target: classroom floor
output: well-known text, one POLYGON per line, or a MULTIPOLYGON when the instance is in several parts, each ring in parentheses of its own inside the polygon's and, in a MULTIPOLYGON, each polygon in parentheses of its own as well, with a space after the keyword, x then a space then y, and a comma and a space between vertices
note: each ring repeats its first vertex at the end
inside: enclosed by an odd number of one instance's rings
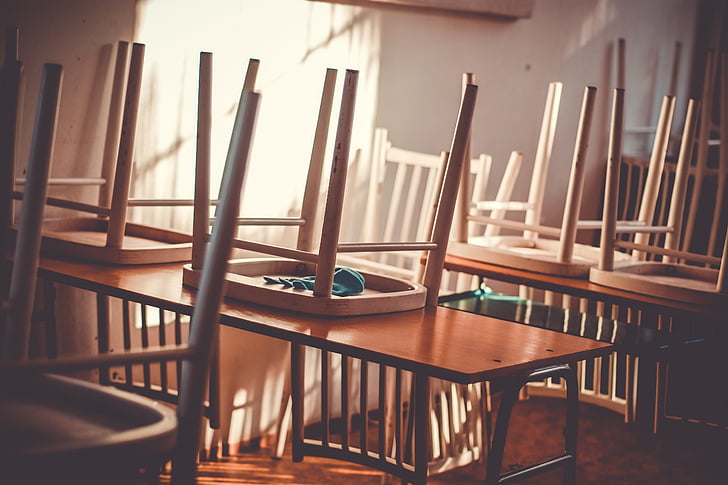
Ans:
MULTIPOLYGON (((724 429, 708 429, 700 425, 674 426, 666 433, 654 435, 625 424, 621 415, 593 405, 580 403, 579 452, 576 481, 580 485, 642 484, 657 485, 722 485, 728 482, 728 432, 724 429)), ((382 483, 382 473, 364 467, 322 458, 306 457, 302 463, 292 463, 288 447, 282 460, 271 459, 271 449, 263 447, 258 450, 224 458, 216 462, 203 462, 200 467, 198 485, 249 484, 345 484, 378 485, 382 483)), ((512 417, 504 467, 513 466, 560 452, 564 401, 555 398, 532 397, 517 403, 512 417)), ((485 468, 478 463, 432 477, 431 485, 459 484, 466 485, 482 483, 485 468)), ((561 484, 561 472, 557 470, 519 483, 545 485, 561 484)), ((168 476, 162 476, 161 484, 169 483, 168 476)))

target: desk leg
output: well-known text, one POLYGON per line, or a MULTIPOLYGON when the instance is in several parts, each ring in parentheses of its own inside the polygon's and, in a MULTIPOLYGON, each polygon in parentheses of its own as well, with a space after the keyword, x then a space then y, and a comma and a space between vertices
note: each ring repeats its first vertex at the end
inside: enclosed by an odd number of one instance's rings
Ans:
POLYGON ((305 356, 304 347, 298 344, 291 343, 291 389, 292 411, 292 462, 302 462, 304 455, 302 451, 304 435, 304 408, 303 404, 304 398, 304 378, 305 356))
POLYGON ((560 466, 564 466, 564 485, 575 485, 578 426, 578 383, 576 374, 575 365, 564 364, 536 370, 526 375, 507 379, 504 383, 504 390, 499 408, 492 442, 487 459, 487 466, 485 484, 490 485, 515 482, 560 466), (504 474, 500 473, 506 440, 508 426, 513 406, 518 399, 520 389, 529 382, 540 381, 549 377, 558 377, 566 379, 567 387, 565 436, 564 452, 557 456, 542 462, 526 466, 518 470, 504 474))
POLYGON ((415 437, 415 460, 414 464, 415 468, 415 473, 418 483, 426 483, 428 471, 429 451, 431 447, 429 427, 430 403, 430 381, 429 377, 421 373, 415 373, 415 400, 414 405, 415 427, 414 433, 415 437))
POLYGON ((52 280, 42 279, 43 291, 43 308, 42 312, 44 316, 46 337, 46 356, 49 358, 57 358, 58 347, 57 338, 57 329, 55 317, 55 311, 56 289, 52 280))
MULTIPOLYGON (((109 352, 110 346, 110 324, 109 301, 109 297, 99 292, 100 293, 96 293, 97 311, 97 349, 99 354, 104 354, 109 352)), ((111 382, 109 373, 111 369, 107 366, 103 366, 99 368, 99 382, 103 385, 107 385, 111 382)), ((145 380, 145 384, 150 381, 145 380)))

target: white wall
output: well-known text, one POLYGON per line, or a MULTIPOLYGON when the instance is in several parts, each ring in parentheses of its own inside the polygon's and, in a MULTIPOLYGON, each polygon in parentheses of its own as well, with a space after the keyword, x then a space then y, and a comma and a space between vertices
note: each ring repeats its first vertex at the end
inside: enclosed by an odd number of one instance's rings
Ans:
MULTIPOLYGON (((434 153, 449 147, 464 71, 475 72, 480 89, 472 142, 473 151, 495 155, 494 176, 499 177, 511 149, 524 151, 523 183, 529 178, 548 82, 555 80, 565 83, 543 223, 558 224, 566 188, 581 97, 585 85, 597 85, 599 102, 592 132, 585 199, 588 217, 597 217, 610 93, 613 83, 612 55, 616 38, 627 39, 627 125, 654 124, 662 95, 666 92, 675 41, 683 42, 683 54, 678 93, 678 120, 683 116, 693 40, 696 2, 687 0, 537 0, 532 18, 514 21, 446 15, 405 9, 374 9, 299 0, 211 0, 13 1, 1 7, 1 19, 21 27, 21 58, 26 62, 27 94, 36 92, 41 62, 52 61, 64 64, 66 72, 53 174, 65 176, 99 174, 105 119, 104 101, 108 96, 114 44, 122 39, 147 43, 147 51, 132 196, 191 196, 194 149, 197 56, 201 50, 213 51, 215 103, 213 173, 219 173, 245 66, 252 56, 262 60, 258 86, 263 98, 243 206, 244 215, 276 215, 295 213, 300 204, 313 127, 325 67, 359 69, 360 75, 353 147, 368 149, 374 126, 387 127, 395 145, 434 153)), ((233 442, 273 430, 288 347, 283 343, 223 328, 224 387, 237 411, 218 437, 233 442)), ((148 223, 190 230, 190 213, 161 211, 133 212, 132 217, 148 223)), ((19 163, 25 163, 34 102, 25 105, 19 163)), ((257 236, 289 242, 289 233, 270 231, 257 236)), ((525 198, 528 188, 520 187, 514 195, 525 198)), ((640 150, 639 143, 628 141, 632 150, 640 150)))
MULTIPOLYGON (((595 218, 599 201, 602 170, 600 163, 606 152, 606 136, 613 79, 612 48, 619 37, 625 38, 627 48, 626 125, 644 125, 656 122, 661 96, 667 92, 675 41, 682 41, 683 51, 676 118, 683 115, 692 47, 696 1, 538 0, 535 5, 532 17, 514 22, 389 11, 381 14, 382 32, 378 105, 376 123, 389 129, 394 142, 407 147, 438 151, 449 144, 448 130, 455 115, 454 107, 459 93, 461 71, 473 72, 480 87, 472 141, 473 153, 485 152, 494 155, 494 177, 499 180, 511 149, 524 152, 523 174, 514 196, 525 200, 548 83, 561 80, 564 88, 550 174, 547 183, 547 200, 543 223, 559 225, 566 188, 582 94, 586 85, 598 87, 598 101, 592 133, 588 164, 586 206, 595 218)), ((625 149, 638 150, 629 137, 625 149)), ((488 190, 494 195, 497 185, 493 183, 488 190)))

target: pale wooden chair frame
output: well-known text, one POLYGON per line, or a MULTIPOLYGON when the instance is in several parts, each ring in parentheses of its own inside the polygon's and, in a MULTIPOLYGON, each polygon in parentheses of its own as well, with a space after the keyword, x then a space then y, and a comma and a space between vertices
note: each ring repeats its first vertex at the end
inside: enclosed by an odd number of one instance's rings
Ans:
MULTIPOLYGON (((437 216, 430 218, 429 232, 433 241, 440 241, 436 248, 433 243, 392 243, 338 244, 338 248, 357 249, 362 252, 375 251, 421 250, 426 249, 431 250, 425 270, 425 286, 427 290, 426 306, 436 305, 445 253, 446 243, 455 206, 455 201, 462 163, 465 154, 466 134, 469 131, 475 104, 476 86, 470 85, 465 89, 459 120, 453 140, 452 155, 448 157, 446 152, 439 161, 447 162, 445 170, 437 175, 440 187, 437 216), (436 266, 440 268, 439 272, 435 270, 436 266)), ((291 409, 290 395, 284 395, 276 433, 276 442, 273 452, 273 457, 278 459, 282 456, 289 424, 291 409)), ((378 130, 373 149, 379 152, 373 156, 373 160, 382 160, 387 148, 385 132, 378 130)), ((369 201, 378 200, 378 169, 373 169, 374 174, 370 180, 369 201)), ((369 221, 365 223, 364 237, 373 237, 373 219, 376 210, 370 207, 364 217, 369 221)), ((388 453, 393 449, 394 443, 390 442, 387 447, 388 453)), ((342 111, 346 111, 343 106, 347 99, 346 94, 342 99, 342 111)), ((377 313, 387 311, 387 307, 379 307, 377 313)), ((365 260, 360 264, 367 265, 371 261, 365 260)), ((375 264, 375 269, 380 270, 381 264, 375 264)), ((330 183, 338 183, 332 176, 330 183)), ((343 179, 338 182, 343 187, 343 179)), ((329 208, 327 199, 327 214, 329 208)), ((423 212, 428 208, 422 207, 423 212)), ((406 275, 411 278, 412 273, 406 275)))
MULTIPOLYGON (((586 153, 596 91, 594 87, 586 87, 584 95, 561 228, 510 221, 494 217, 494 209, 501 209, 500 204, 486 202, 475 204, 478 209, 487 208, 493 210, 489 216, 473 215, 468 219, 481 224, 487 224, 484 237, 472 240, 477 243, 477 247, 462 241, 451 244, 451 253, 476 259, 496 261, 500 264, 526 270, 570 277, 588 278, 590 268, 597 265, 601 252, 596 246, 575 242, 578 231, 592 231, 600 229, 601 221, 584 220, 579 218, 584 182, 586 153), (528 241, 524 235, 524 241, 508 244, 502 248, 498 248, 497 232, 490 230, 494 225, 527 231, 531 234, 543 235, 554 239, 536 238, 528 241), (490 242, 496 247, 487 248, 490 242)), ((639 216, 633 220, 620 220, 620 227, 628 231, 636 225, 651 227, 656 209, 659 184, 663 174, 676 98, 668 95, 664 97, 640 205, 639 216)), ((618 253, 617 259, 628 259, 618 253)))
MULTIPOLYGON (((39 106, 39 119, 36 130, 46 135, 31 155, 31 168, 28 181, 33 197, 25 197, 21 230, 22 238, 15 264, 23 264, 23 270, 14 273, 24 280, 21 284, 12 283, 14 296, 17 291, 28 300, 20 305, 16 298, 2 307, 6 316, 6 338, 0 370, 0 377, 12 380, 22 375, 26 378, 40 372, 60 372, 93 367, 134 363, 183 360, 181 390, 176 419, 170 419, 170 410, 158 411, 158 422, 152 426, 144 426, 122 436, 139 444, 161 447, 158 451, 171 453, 173 483, 194 484, 201 425, 202 409, 211 357, 217 333, 217 317, 223 294, 224 278, 231 252, 242 186, 246 171, 260 94, 244 91, 228 155, 228 165, 232 168, 224 177, 218 216, 205 258, 204 272, 192 318, 189 344, 91 356, 66 357, 54 360, 26 360, 24 338, 15 338, 28 333, 30 310, 36 271, 28 271, 24 263, 37 267, 40 239, 40 223, 45 202, 48 168, 51 157, 52 140, 62 67, 52 65, 46 68, 50 80, 43 83, 45 96, 39 106), (35 166, 39 163, 45 163, 45 178, 35 166)), ((60 379, 55 381, 68 392, 94 393, 127 406, 158 408, 154 402, 106 387, 60 379)), ((116 453, 115 441, 111 440, 110 454, 116 453)), ((36 465, 40 466, 42 457, 36 457, 36 465)), ((94 446, 94 454, 100 450, 94 446)))
MULTIPOLYGON (((67 217, 45 221, 42 242, 43 251, 95 261, 122 264, 141 264, 186 261, 191 258, 192 242, 190 235, 169 229, 163 229, 127 221, 127 210, 129 206, 161 206, 192 205, 192 201, 129 199, 137 121, 140 97, 145 44, 133 43, 129 56, 129 42, 119 41, 117 49, 106 136, 103 150, 102 177, 52 178, 48 180, 50 185, 79 186, 96 185, 100 187, 98 204, 91 204, 55 197, 47 197, 46 203, 52 206, 93 215, 89 217, 67 217)), ((24 178, 13 178, 16 185, 24 185, 24 178)), ((15 199, 22 198, 22 191, 14 191, 12 195, 15 199)))
POLYGON ((615 90, 610 140, 610 145, 601 242, 601 256, 598 267, 592 268, 589 281, 606 286, 614 286, 634 292, 695 303, 716 304, 726 299, 726 276, 725 263, 728 258, 728 244, 724 244, 722 258, 694 254, 678 248, 686 195, 688 166, 693 155, 697 113, 697 106, 694 100, 689 100, 667 225, 659 227, 634 227, 634 232, 649 233, 661 232, 666 234, 663 249, 650 244, 648 239, 633 242, 618 240, 615 235, 621 230, 617 227, 616 214, 619 161, 621 157, 621 138, 623 111, 623 90, 615 90), (615 264, 614 257, 617 248, 632 250, 633 261, 615 264), (664 261, 644 261, 647 252, 664 256, 664 261), (696 267, 684 263, 689 261, 704 263, 718 269, 696 267))
MULTIPOLYGON (((431 238, 426 241, 367 243, 339 243, 339 237, 349 154, 358 71, 346 70, 331 173, 318 252, 293 249, 236 238, 233 245, 237 248, 270 255, 286 259, 250 258, 233 261, 228 276, 227 296, 248 301, 315 314, 334 316, 402 311, 437 304, 437 291, 432 289, 439 287, 447 243, 448 235, 443 233, 443 227, 449 229, 451 222, 445 220, 448 213, 452 214, 454 201, 449 202, 450 190, 457 190, 457 181, 444 180, 437 218, 434 224, 431 238), (429 250, 428 262, 425 267, 423 285, 408 281, 362 271, 368 285, 362 294, 346 297, 331 296, 337 253, 429 250), (306 268, 306 274, 316 274, 313 293, 288 291, 264 286, 261 274, 273 275, 281 271, 285 273, 303 263, 314 265, 306 268)), ((195 287, 197 283, 195 270, 189 265, 184 266, 185 284, 195 287)), ((475 88, 474 84, 468 91, 467 101, 463 109, 474 110, 475 88)), ((458 170, 464 152, 451 154, 449 166, 453 166, 452 170, 458 170)))
MULTIPOLYGON (((496 212, 487 217, 475 213, 466 217, 469 221, 486 225, 485 233, 482 238, 470 238, 454 242, 451 246, 450 253, 469 258, 497 260, 499 264, 537 271, 570 276, 578 276, 586 273, 588 268, 574 258, 576 234, 582 195, 585 170, 585 160, 592 116, 595 102, 596 88, 586 87, 577 134, 568 191, 561 228, 551 228, 539 224, 546 179, 548 156, 538 155, 532 178, 528 203, 515 205, 500 200, 476 203, 476 210, 488 209, 496 212), (502 218, 506 209, 526 210, 525 222, 521 223, 502 218), (492 226, 523 230, 523 237, 508 236, 496 238, 499 231, 492 226), (558 241, 539 238, 539 234, 559 238, 558 241)), ((553 140, 557 104, 560 97, 560 84, 552 83, 549 90, 538 150, 538 154, 550 153, 553 140)), ((505 173, 502 187, 504 197, 513 182, 513 173, 510 168, 505 173)), ((517 164, 517 155, 513 154, 508 166, 517 164)), ((578 251, 579 261, 584 257, 578 251)))

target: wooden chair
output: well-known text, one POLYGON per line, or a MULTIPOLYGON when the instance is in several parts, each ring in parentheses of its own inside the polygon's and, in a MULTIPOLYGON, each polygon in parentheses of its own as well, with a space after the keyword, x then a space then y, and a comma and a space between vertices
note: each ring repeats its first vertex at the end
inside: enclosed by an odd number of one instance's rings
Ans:
MULTIPOLYGON (((160 200, 129 200, 137 119, 141 89, 145 44, 133 43, 129 56, 129 44, 123 41, 118 43, 102 167, 101 177, 49 178, 50 185, 71 186, 99 186, 99 200, 97 205, 56 197, 47 198, 48 205, 92 215, 55 218, 44 221, 42 245, 43 251, 94 261, 122 264, 139 264, 184 261, 191 259, 192 242, 189 234, 127 221, 127 210, 130 205, 151 206, 179 205, 180 201, 160 200)), ((10 178, 21 187, 25 182, 23 177, 16 179, 10 178)), ((17 199, 22 197, 22 191, 15 191, 12 196, 17 199)), ((11 164, 9 170, 14 170, 11 158, 4 161, 11 164)))
POLYGON ((634 231, 641 234, 664 233, 664 247, 659 247, 654 243, 660 238, 642 238, 633 242, 619 240, 616 236, 618 231, 616 213, 617 202, 619 161, 621 157, 621 137, 623 109, 623 91, 616 89, 613 108, 608 165, 601 243, 601 256, 598 267, 592 268, 589 279, 594 283, 658 297, 695 303, 714 304, 725 301, 727 296, 725 262, 728 257, 728 244, 724 244, 721 258, 705 255, 699 255, 678 248, 685 206, 688 167, 693 153, 697 111, 697 104, 690 99, 683 134, 675 180, 672 192, 667 226, 635 227, 634 231), (631 250, 632 258, 629 262, 614 262, 616 248, 631 250), (661 260, 645 261, 647 253, 661 255, 661 260), (709 267, 698 267, 696 262, 709 267))
MULTIPOLYGON (((554 251, 553 245, 548 239, 543 242, 548 248, 541 247, 541 235, 558 236, 559 228, 550 228, 540 225, 545 186, 555 133, 561 96, 562 84, 554 82, 549 85, 527 202, 509 200, 522 160, 520 152, 512 152, 495 201, 478 200, 471 204, 472 209, 461 214, 460 225, 471 228, 466 231, 461 231, 450 244, 449 253, 463 257, 481 260, 493 260, 506 265, 533 269, 548 264, 542 261, 550 259, 549 253, 554 251), (510 210, 525 213, 523 222, 509 220, 506 216, 510 210), (500 236, 501 227, 523 231, 523 236, 500 236), (472 235, 475 223, 486 227, 479 235, 472 235), (482 216, 481 211, 490 211, 489 216, 482 216), (529 252, 535 256, 529 257, 529 252)), ((588 132, 594 100, 594 88, 588 88, 585 93, 580 126, 582 141, 578 139, 575 157, 581 161, 585 153, 588 132)), ((572 186, 576 195, 571 216, 577 213, 583 176, 582 164, 573 163, 580 170, 572 170, 572 186)), ((574 272, 570 269, 556 268, 560 272, 574 272)), ((541 271, 554 271, 550 267, 541 271)))
POLYGON ((727 225, 713 222, 706 227, 705 220, 716 221, 725 221, 727 201, 726 185, 728 185, 728 157, 726 153, 724 140, 728 139, 728 121, 726 117, 728 102, 728 55, 724 51, 719 55, 711 50, 706 55, 698 125, 696 132, 695 160, 689 171, 692 181, 692 190, 689 196, 681 247, 692 250, 704 250, 706 254, 716 256, 720 255, 721 231, 727 225), (712 209, 712 218, 701 217, 701 211, 712 209), (711 160, 717 160, 717 167, 711 160))
MULTIPOLYGON (((338 249, 358 249, 363 252, 372 251, 372 255, 384 254, 388 251, 410 251, 415 255, 409 267, 405 264, 398 265, 379 261, 375 258, 349 258, 340 256, 337 262, 348 264, 355 268, 408 279, 396 281, 416 281, 423 249, 438 250, 430 264, 443 264, 437 260, 444 258, 442 238, 439 243, 403 243, 397 241, 404 239, 426 240, 431 233, 431 242, 443 237, 448 211, 453 212, 459 176, 457 162, 447 163, 443 169, 440 164, 448 161, 447 154, 438 156, 403 150, 392 150, 386 139, 386 130, 378 129, 375 137, 372 174, 370 179, 368 203, 363 232, 364 238, 376 238, 377 213, 381 199, 380 184, 384 177, 380 170, 386 167, 385 163, 392 155, 403 163, 392 163, 392 182, 391 199, 383 206, 405 206, 405 221, 408 213, 416 220, 400 224, 394 219, 402 214, 395 209, 384 228, 383 243, 338 243, 338 249), (438 207, 443 207, 436 220, 428 214, 438 207), (421 197, 424 192, 426 202, 417 203, 416 197, 421 197), (405 195, 401 193, 408 187, 414 189, 405 195)), ((277 442, 272 456, 279 459, 282 455, 289 424, 291 400, 287 393, 283 398, 277 433, 277 442)), ((431 274, 425 276, 428 304, 435 304, 439 289, 438 274, 430 267, 431 274), (434 295, 434 302, 430 302, 430 295, 434 295)), ((474 107, 474 85, 467 89, 467 97, 463 106, 464 123, 469 125, 474 107)), ((383 305, 371 303, 366 312, 382 313, 393 310, 385 301, 383 305)), ((454 148, 464 151, 464 134, 458 133, 458 138, 454 148)), ((332 171, 330 190, 333 184, 343 184, 343 174, 337 182, 332 171)), ((352 108, 344 106, 348 96, 342 98, 342 113, 352 108)), ((332 211, 327 199, 326 215, 332 211)), ((371 280, 372 273, 364 273, 367 281, 371 280)), ((353 311, 362 314, 363 310, 354 306, 353 311)), ((412 307, 423 307, 424 301, 412 307)), ((329 315, 340 314, 332 311, 329 315)))
MULTIPOLYGON (((318 252, 306 251, 239 239, 234 242, 235 247, 285 259, 267 258, 248 258, 232 261, 228 278, 228 287, 226 295, 230 297, 313 314, 332 316, 378 313, 409 310, 436 303, 437 291, 430 291, 439 286, 447 241, 439 230, 447 224, 440 215, 433 227, 432 237, 425 241, 415 241, 371 243, 342 243, 338 242, 347 172, 355 94, 358 71, 348 70, 345 77, 332 166, 318 252), (414 282, 372 273, 362 272, 367 284, 362 293, 344 297, 332 295, 332 286, 338 253, 389 251, 430 251, 422 286, 414 282), (316 276, 313 292, 295 290, 268 284, 263 276, 316 276)), ((191 265, 184 265, 185 284, 195 287, 198 283, 198 277, 191 265)), ((440 205, 449 200, 447 195, 442 195, 440 205)), ((443 187, 452 188, 445 183, 443 187)))
MULTIPOLYGON (((583 190, 586 154, 596 89, 588 86, 585 90, 561 227, 550 227, 527 222, 528 218, 522 223, 502 218, 504 213, 495 210, 507 210, 510 206, 499 201, 475 203, 476 209, 491 209, 490 216, 472 215, 467 219, 479 224, 486 224, 483 235, 451 243, 450 253, 473 259, 492 261, 497 264, 525 270, 571 277, 587 278, 590 268, 598 263, 600 250, 591 244, 576 243, 577 231, 593 231, 601 228, 601 222, 579 219, 579 213, 583 190), (523 236, 500 236, 497 227, 524 230, 523 236)), ((635 224, 650 225, 655 213, 658 196, 657 189, 663 174, 675 101, 674 96, 664 96, 663 102, 649 166, 641 191, 639 213, 634 220, 624 220, 619 223, 629 225, 635 224)), ((615 255, 620 259, 624 259, 623 255, 615 255)))
POLYGON ((106 483, 140 483, 143 477, 154 483, 160 466, 171 458, 173 482, 177 484, 194 484, 198 445, 200 441, 202 409, 226 271, 230 254, 259 97, 257 93, 244 93, 228 156, 230 170, 224 177, 218 216, 205 258, 202 281, 196 299, 188 345, 86 356, 71 356, 53 360, 26 360, 27 338, 40 241, 40 232, 60 84, 61 66, 50 65, 45 68, 34 141, 12 278, 10 299, 3 304, 4 340, 0 377, 4 391, 0 399, 2 427, 0 462, 4 477, 33 484, 48 483, 62 478, 79 484, 106 483), (94 367, 146 362, 165 362, 183 360, 179 398, 176 413, 154 401, 108 387, 45 372, 62 372, 94 367), (145 470, 146 477, 138 476, 140 469, 145 470))
MULTIPOLYGON (((402 411, 404 401, 411 402, 411 389, 408 390, 408 377, 399 371, 390 376, 389 370, 381 367, 379 378, 380 435, 377 451, 381 460, 400 464, 412 444, 407 432, 408 422, 402 411)), ((449 157, 444 171, 437 212, 431 231, 433 241, 443 241, 449 238, 457 193, 474 106, 476 86, 470 84, 465 91, 449 157)), ((456 421, 438 422, 433 414, 431 424, 433 441, 429 447, 430 458, 428 467, 430 474, 438 473, 455 466, 475 461, 482 452, 482 445, 478 440, 480 436, 479 431, 461 430, 463 416, 455 417, 456 421)), ((472 399, 469 395, 460 396, 461 388, 440 380, 429 396, 439 413, 446 413, 448 417, 457 415, 452 410, 460 411, 461 398, 472 399)), ((427 289, 426 307, 436 305, 440 287, 436 279, 441 271, 444 248, 429 252, 423 280, 427 289)), ((362 390, 360 396, 362 409, 367 409, 366 376, 366 364, 362 363, 360 373, 362 390)), ((328 406, 322 406, 322 419, 325 429, 331 416, 328 406)), ((341 452, 346 455, 354 456, 362 451, 343 446, 341 452)), ((349 370, 341 372, 354 380, 357 375, 349 370)), ((330 437, 326 435, 324 447, 330 451, 330 437)), ((329 367, 322 365, 322 383, 327 378, 324 369, 329 367)), ((341 439, 344 444, 348 438, 347 431, 343 431, 341 439)), ((475 426, 474 421, 468 420, 466 424, 475 426)), ((322 359, 328 359, 327 355, 322 355, 322 359)), ((369 415, 364 413, 363 420, 369 415)))

